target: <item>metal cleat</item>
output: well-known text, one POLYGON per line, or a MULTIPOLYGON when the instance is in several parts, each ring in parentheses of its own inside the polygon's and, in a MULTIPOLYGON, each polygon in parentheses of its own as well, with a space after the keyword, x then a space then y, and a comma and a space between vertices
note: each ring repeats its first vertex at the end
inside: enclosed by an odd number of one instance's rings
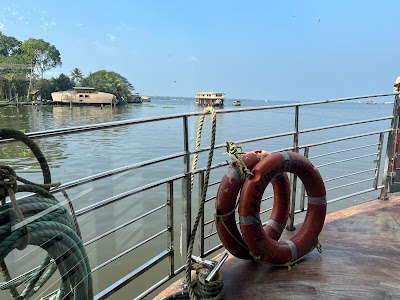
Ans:
POLYGON ((210 273, 205 280, 207 282, 211 282, 214 277, 228 257, 229 256, 228 253, 225 252, 221 258, 210 273))
POLYGON ((203 265, 210 268, 214 268, 214 267, 216 264, 216 262, 211 260, 203 259, 199 257, 192 255, 192 260, 201 265, 203 265))

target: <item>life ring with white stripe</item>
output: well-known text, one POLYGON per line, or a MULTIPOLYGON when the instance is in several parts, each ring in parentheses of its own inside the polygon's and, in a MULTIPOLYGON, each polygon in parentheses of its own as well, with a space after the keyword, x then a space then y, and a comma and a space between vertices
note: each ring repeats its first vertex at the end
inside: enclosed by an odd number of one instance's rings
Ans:
POLYGON ((246 180, 242 188, 239 204, 240 228, 245 242, 254 257, 258 260, 280 265, 292 263, 300 259, 318 245, 318 237, 324 224, 327 204, 326 199, 326 189, 321 175, 308 158, 294 152, 277 152, 269 155, 255 166, 252 171, 254 175, 246 180), (289 172, 298 176, 302 181, 305 187, 308 197, 308 204, 306 216, 303 224, 300 230, 296 233, 294 237, 286 241, 277 241, 269 237, 262 229, 262 225, 260 221, 256 222, 259 218, 261 198, 266 187, 274 178, 285 172, 289 172))
MULTIPOLYGON (((220 183, 216 198, 216 212, 215 219, 217 232, 224 247, 234 256, 243 259, 253 259, 239 231, 236 223, 235 214, 236 202, 240 190, 244 181, 236 167, 230 166, 229 170, 223 177, 220 183)), ((288 218, 290 202, 290 182, 285 172, 280 177, 276 177, 272 182, 274 193, 274 205, 269 220, 263 228, 262 231, 272 239, 277 240, 280 238, 288 218)), ((268 154, 267 152, 260 150, 245 153, 241 158, 242 163, 250 170, 261 160, 265 158, 268 154)))

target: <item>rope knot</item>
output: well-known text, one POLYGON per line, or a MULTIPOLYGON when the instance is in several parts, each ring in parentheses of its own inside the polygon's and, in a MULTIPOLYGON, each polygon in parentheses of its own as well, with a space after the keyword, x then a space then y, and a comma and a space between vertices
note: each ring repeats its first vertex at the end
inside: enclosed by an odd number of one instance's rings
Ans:
POLYGON ((228 162, 231 166, 235 167, 238 171, 241 179, 243 181, 254 174, 249 170, 242 160, 242 156, 246 153, 243 152, 241 147, 236 145, 234 142, 228 141, 226 143, 226 147, 227 151, 223 154, 227 154, 230 156, 231 160, 232 161, 228 162))
POLYGON ((14 170, 10 167, 5 165, 0 165, 0 196, 2 196, 2 200, 3 199, 9 195, 11 189, 12 193, 16 193, 18 188, 16 181, 16 174, 14 170))

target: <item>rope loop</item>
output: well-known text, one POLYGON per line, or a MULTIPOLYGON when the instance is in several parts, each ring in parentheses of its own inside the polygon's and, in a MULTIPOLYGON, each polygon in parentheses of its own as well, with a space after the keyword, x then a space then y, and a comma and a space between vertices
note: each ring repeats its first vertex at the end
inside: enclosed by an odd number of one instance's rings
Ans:
MULTIPOLYGON (((23 142, 31 149, 39 163, 43 174, 44 184, 38 184, 17 176, 15 170, 5 165, 0 165, 0 225, 3 229, 0 235, 0 270, 6 281, 5 283, 0 283, 0 289, 9 289, 12 297, 19 300, 29 299, 44 285, 58 268, 61 278, 61 287, 50 299, 93 299, 93 289, 91 271, 87 254, 84 248, 82 240, 74 211, 69 199, 67 201, 70 206, 73 217, 58 201, 49 191, 51 187, 59 186, 59 182, 51 183, 50 169, 44 156, 35 142, 23 133, 14 129, 0 129, 0 138, 13 139, 23 142), (6 256, 15 248, 19 250, 25 249, 27 245, 33 245, 41 247, 47 252, 47 256, 39 267, 14 279, 12 279, 5 261, 6 256), (17 200, 15 194, 19 192, 33 193, 35 194, 17 200), (17 287, 27 282, 27 285, 22 293, 17 292, 17 287), (25 184, 17 185, 17 180, 25 184), (6 203, 6 197, 10 197, 10 201, 6 203)), ((63 191, 65 198, 67 194, 63 191)))
POLYGON ((0 165, 0 195, 3 199, 8 196, 9 192, 8 190, 11 189, 16 193, 17 191, 16 178, 16 174, 14 170, 10 167, 5 165, 0 165))
POLYGON ((294 264, 290 261, 284 264, 284 267, 285 265, 288 269, 288 271, 291 271, 292 269, 292 265, 294 264))
MULTIPOLYGON (((10 197, 10 202, 18 221, 22 223, 25 219, 23 214, 19 207, 18 203, 15 196, 18 190, 16 175, 15 171, 11 167, 4 165, 0 165, 0 188, 1 204, 5 206, 5 201, 6 197, 10 197)), ((22 250, 26 248, 29 243, 30 239, 29 230, 25 223, 21 228, 23 234, 21 239, 17 242, 16 247, 18 250, 22 250)))
POLYGON ((254 175, 246 166, 242 160, 242 156, 246 153, 243 152, 241 147, 236 145, 234 142, 228 141, 226 143, 226 147, 227 151, 223 154, 227 154, 231 157, 231 161, 227 163, 236 168, 242 181, 253 175, 254 175))

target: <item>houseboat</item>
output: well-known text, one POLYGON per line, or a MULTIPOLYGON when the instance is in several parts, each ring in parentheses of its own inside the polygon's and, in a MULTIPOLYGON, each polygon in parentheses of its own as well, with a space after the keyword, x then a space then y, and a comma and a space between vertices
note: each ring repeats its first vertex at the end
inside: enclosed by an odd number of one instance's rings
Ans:
POLYGON ((71 90, 56 92, 52 92, 52 100, 51 104, 70 105, 110 105, 114 106, 119 104, 114 94, 102 92, 97 91, 95 88, 89 87, 75 87, 71 90))
POLYGON ((143 103, 144 102, 151 102, 151 97, 142 95, 141 98, 143 103))
POLYGON ((224 93, 220 92, 200 92, 196 94, 195 99, 195 103, 200 106, 213 106, 220 107, 224 106, 224 93))
POLYGON ((138 93, 131 95, 127 102, 130 103, 142 103, 143 101, 142 97, 138 94, 136 94, 138 93))
POLYGON ((241 101, 239 100, 237 100, 233 102, 233 106, 241 106, 241 101))

